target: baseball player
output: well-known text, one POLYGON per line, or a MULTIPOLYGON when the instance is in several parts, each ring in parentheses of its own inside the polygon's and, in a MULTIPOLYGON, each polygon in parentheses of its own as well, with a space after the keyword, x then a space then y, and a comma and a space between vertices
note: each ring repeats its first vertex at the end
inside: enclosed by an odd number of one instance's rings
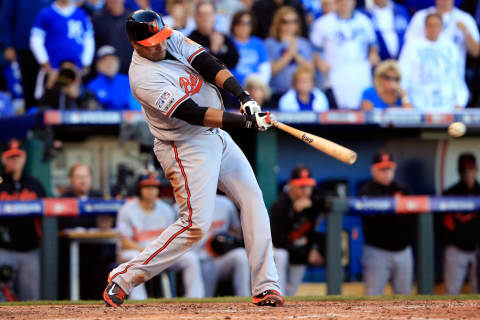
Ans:
POLYGON ((245 128, 264 131, 272 126, 270 114, 261 112, 261 108, 240 85, 224 65, 196 43, 166 26, 158 14, 149 10, 137 10, 128 17, 126 24, 127 33, 134 48, 129 74, 132 93, 140 101, 145 118, 155 139, 154 151, 167 177, 171 183, 181 216, 135 258, 113 270, 110 274, 103 296, 107 306, 119 307, 132 289, 170 266, 202 239, 209 230, 213 217, 217 187, 228 195, 240 208, 244 239, 252 278, 253 302, 258 305, 280 306, 284 302, 279 292, 278 276, 273 257, 269 219, 262 195, 251 166, 242 152, 229 135, 219 128, 245 128), (217 86, 235 95, 241 101, 240 114, 225 112, 217 86))
POLYGON ((223 278, 233 278, 233 287, 235 296, 246 296, 250 295, 250 278, 247 254, 237 237, 241 230, 237 209, 234 204, 228 197, 221 195, 217 195, 215 202, 215 210, 213 220, 210 228, 206 236, 198 243, 196 248, 200 258, 205 289, 206 296, 213 296, 216 290, 218 281, 223 278))
MULTIPOLYGON (((158 199, 160 182, 155 173, 147 173, 140 176, 137 185, 139 198, 128 202, 119 210, 117 221, 117 228, 121 238, 121 245, 122 249, 119 253, 119 262, 126 262, 137 256, 152 241, 156 238, 170 225, 176 220, 177 215, 170 205, 158 199)), ((183 283, 185 290, 185 296, 198 298, 204 296, 204 288, 199 257, 197 253, 190 251, 179 258, 176 263, 171 266, 169 270, 182 272, 183 283)), ((142 300, 147 298, 147 292, 144 284, 140 284, 130 292, 129 299, 142 300)))

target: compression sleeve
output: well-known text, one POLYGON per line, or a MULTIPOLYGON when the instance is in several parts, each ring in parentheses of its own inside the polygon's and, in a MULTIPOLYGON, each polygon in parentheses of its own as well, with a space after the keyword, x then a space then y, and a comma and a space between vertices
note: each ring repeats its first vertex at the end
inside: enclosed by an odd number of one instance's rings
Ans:
POLYGON ((196 102, 189 98, 182 102, 175 110, 171 116, 184 121, 190 124, 194 125, 203 126, 204 117, 206 112, 208 108, 199 106, 196 102))
POLYGON ((203 53, 198 54, 195 58, 191 63, 194 69, 198 71, 209 83, 215 84, 215 78, 217 74, 220 70, 227 69, 227 67, 218 59, 212 55, 206 52, 201 52, 203 53))

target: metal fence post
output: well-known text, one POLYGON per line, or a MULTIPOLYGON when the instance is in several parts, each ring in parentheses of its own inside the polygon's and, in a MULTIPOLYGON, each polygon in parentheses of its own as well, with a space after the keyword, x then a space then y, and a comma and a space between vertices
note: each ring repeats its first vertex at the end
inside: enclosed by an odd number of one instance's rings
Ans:
POLYGON ((327 258, 326 265, 327 287, 327 295, 336 295, 341 294, 342 289, 343 275, 344 272, 341 263, 341 243, 342 221, 342 216, 348 211, 348 202, 344 199, 333 199, 331 211, 327 217, 327 247, 326 251, 327 258))
POLYGON ((417 254, 418 276, 417 280, 418 290, 419 294, 434 294, 434 239, 433 220, 433 216, 430 212, 424 214, 419 214, 417 230, 418 247, 417 254))
POLYGON ((266 207, 268 209, 272 206, 277 196, 277 188, 278 184, 277 177, 277 130, 269 130, 269 131, 257 134, 256 137, 256 149, 255 156, 257 180, 262 191, 266 207))
POLYGON ((57 237, 58 223, 56 217, 44 217, 42 219, 42 229, 43 233, 42 240, 41 269, 41 300, 58 300, 58 268, 57 264, 58 258, 58 235, 57 237))

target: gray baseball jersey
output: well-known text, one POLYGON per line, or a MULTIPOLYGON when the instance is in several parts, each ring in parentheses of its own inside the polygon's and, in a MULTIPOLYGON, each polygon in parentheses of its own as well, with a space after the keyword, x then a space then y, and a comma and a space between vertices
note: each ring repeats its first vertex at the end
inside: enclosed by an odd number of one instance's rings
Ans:
POLYGON ((211 129, 200 126, 195 126, 171 117, 175 110, 186 99, 191 98, 200 106, 223 109, 222 101, 216 88, 207 82, 192 68, 191 63, 204 49, 175 30, 167 41, 167 52, 175 58, 154 62, 141 57, 134 52, 129 74, 133 93, 140 102, 151 131, 155 137, 154 152, 173 188, 176 201, 179 208, 179 218, 171 225, 142 252, 136 257, 114 269, 109 276, 110 281, 117 283, 127 294, 136 286, 144 282, 172 265, 207 234, 214 217, 217 188, 225 192, 240 209, 240 217, 251 277, 251 285, 253 296, 270 289, 279 291, 278 276, 273 257, 269 218, 261 192, 252 169, 246 157, 227 132, 220 129, 211 129))
POLYGON ((200 45, 184 36, 178 31, 174 31, 167 42, 167 51, 178 60, 172 60, 168 59, 157 62, 151 61, 140 56, 135 51, 132 58, 132 62, 129 70, 130 86, 134 96, 141 103, 145 118, 154 137, 166 141, 175 141, 184 140, 208 128, 192 125, 182 120, 172 118, 172 114, 179 105, 189 97, 199 105, 224 110, 223 103, 218 89, 213 85, 205 81, 202 77, 190 64, 196 56, 204 51, 200 45))

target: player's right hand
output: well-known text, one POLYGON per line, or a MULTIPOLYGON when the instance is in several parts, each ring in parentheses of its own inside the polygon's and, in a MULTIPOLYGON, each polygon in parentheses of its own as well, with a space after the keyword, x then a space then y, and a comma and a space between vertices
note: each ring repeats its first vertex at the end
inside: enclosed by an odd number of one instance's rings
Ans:
POLYGON ((269 113, 271 112, 258 112, 254 114, 255 128, 259 131, 265 131, 269 129, 269 128, 273 126, 273 116, 269 113))
POLYGON ((252 98, 252 99, 245 102, 241 104, 240 109, 241 114, 253 115, 253 114, 262 112, 261 111, 261 108, 259 104, 252 98))

